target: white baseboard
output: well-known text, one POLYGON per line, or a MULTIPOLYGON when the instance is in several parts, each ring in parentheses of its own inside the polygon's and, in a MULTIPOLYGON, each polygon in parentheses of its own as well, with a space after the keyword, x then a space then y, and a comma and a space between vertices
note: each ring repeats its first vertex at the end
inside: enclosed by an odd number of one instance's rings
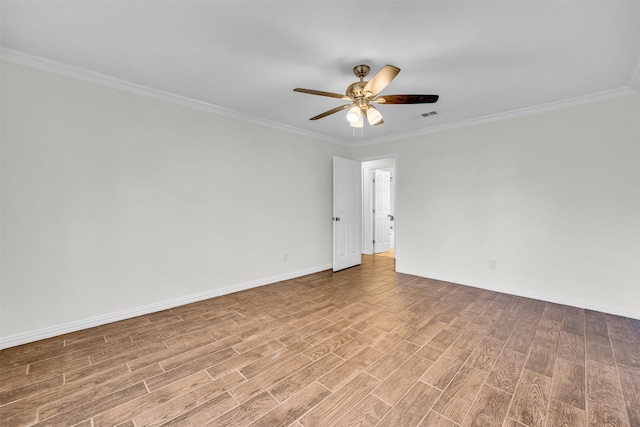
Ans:
POLYGON ((437 280, 488 290, 523 297, 564 305, 606 313, 640 320, 640 312, 635 312, 617 307, 600 304, 594 304, 593 302, 553 295, 542 294, 509 288, 490 283, 484 282, 473 281, 458 277, 453 277, 432 273, 403 268, 397 268, 397 272, 437 280))
MULTIPOLYGON (((326 270, 332 268, 331 263, 314 267, 215 289, 206 292, 190 295, 130 309, 33 331, 0 338, 0 350, 64 334, 168 309, 261 286, 267 285, 326 270)), ((396 272, 437 280, 513 295, 612 314, 640 320, 640 313, 626 310, 620 308, 552 295, 545 295, 532 292, 516 290, 485 282, 472 281, 461 278, 403 268, 398 268, 396 272)))
POLYGON ((326 264, 310 268, 228 286, 196 294, 189 295, 148 305, 90 318, 54 326, 38 330, 0 338, 0 350, 52 337, 110 323, 172 308, 257 287, 275 283, 323 271, 332 268, 332 264, 326 264))

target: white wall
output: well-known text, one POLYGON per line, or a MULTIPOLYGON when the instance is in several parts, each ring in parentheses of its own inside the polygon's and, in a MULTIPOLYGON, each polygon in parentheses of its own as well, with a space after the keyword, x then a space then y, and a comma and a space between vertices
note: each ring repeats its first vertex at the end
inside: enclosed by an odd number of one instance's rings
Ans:
POLYGON ((348 148, 135 95, 6 62, 2 64, 2 265, 0 335, 5 346, 168 306, 331 267, 331 172, 333 155, 350 156, 348 148))
POLYGON ((398 153, 397 204, 400 220, 397 266, 398 271, 615 313, 640 319, 640 94, 526 116, 434 133, 354 149, 354 157, 361 158, 398 153), (491 259, 495 261, 496 269, 489 269, 491 259))
POLYGON ((640 94, 536 115, 435 133, 349 150, 343 147, 119 91, 10 63, 2 63, 1 126, 1 219, 0 346, 11 345, 235 290, 331 267, 331 156, 363 158, 398 156, 397 206, 401 221, 397 266, 401 271, 640 318, 640 94), (496 260, 496 270, 489 270, 489 260, 496 260))

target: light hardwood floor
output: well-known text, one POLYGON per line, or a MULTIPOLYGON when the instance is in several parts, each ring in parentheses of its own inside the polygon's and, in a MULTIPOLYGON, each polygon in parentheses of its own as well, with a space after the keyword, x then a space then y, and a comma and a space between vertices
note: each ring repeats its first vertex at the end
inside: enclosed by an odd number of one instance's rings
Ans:
POLYGON ((507 426, 640 426, 640 321, 393 272, 393 257, 365 255, 363 265, 337 273, 323 272, 1 351, 0 420, 1 426, 156 426, 160 425, 215 426, 507 426))

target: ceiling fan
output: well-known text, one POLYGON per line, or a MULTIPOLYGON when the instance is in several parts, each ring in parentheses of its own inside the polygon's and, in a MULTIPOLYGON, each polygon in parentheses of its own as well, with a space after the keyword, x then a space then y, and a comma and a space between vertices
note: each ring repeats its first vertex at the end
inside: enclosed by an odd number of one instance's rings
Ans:
POLYGON ((316 120, 346 109, 350 108, 347 114, 347 119, 353 127, 362 128, 364 123, 363 117, 366 117, 369 124, 375 126, 383 123, 382 115, 372 104, 406 104, 435 103, 438 99, 439 95, 378 95, 400 72, 400 68, 390 65, 386 65, 367 82, 363 80, 369 73, 371 68, 367 65, 362 64, 354 67, 353 72, 360 80, 347 87, 346 95, 322 91, 299 88, 292 89, 297 92, 342 99, 351 103, 334 108, 309 119, 316 120))

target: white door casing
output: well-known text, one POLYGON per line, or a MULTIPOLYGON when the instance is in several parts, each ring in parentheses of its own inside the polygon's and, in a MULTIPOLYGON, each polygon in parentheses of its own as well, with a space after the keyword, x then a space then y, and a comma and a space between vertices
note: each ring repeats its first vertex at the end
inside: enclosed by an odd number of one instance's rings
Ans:
POLYGON ((360 162, 344 158, 333 156, 333 163, 333 272, 361 264, 362 224, 361 173, 360 162))
POLYGON ((390 250, 390 230, 391 223, 390 219, 391 211, 391 198, 390 193, 391 185, 390 172, 377 169, 374 172, 374 236, 373 253, 386 252, 390 250))

